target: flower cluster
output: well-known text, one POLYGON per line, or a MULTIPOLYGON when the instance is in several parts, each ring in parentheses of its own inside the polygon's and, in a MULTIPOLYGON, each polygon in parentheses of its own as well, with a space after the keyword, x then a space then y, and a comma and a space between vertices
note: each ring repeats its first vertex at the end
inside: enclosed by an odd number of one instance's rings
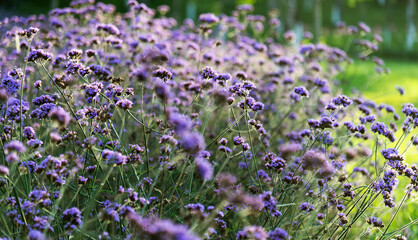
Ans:
POLYGON ((373 55, 380 41, 364 23, 353 26, 340 26, 338 30, 354 39, 349 54, 336 47, 312 42, 312 33, 299 34, 284 29, 275 10, 267 16, 255 15, 253 5, 239 5, 231 16, 208 13, 200 15, 197 21, 188 19, 181 23, 170 17, 168 5, 153 9, 135 0, 128 1, 129 12, 117 14, 115 6, 89 0, 73 0, 68 8, 54 9, 47 15, 5 18, 1 20, 0 39, 0 208, 2 212, 0 238, 33 239, 264 239, 282 240, 312 238, 355 238, 359 230, 373 238, 383 237, 378 228, 394 227, 395 221, 374 218, 412 201, 406 201, 418 191, 418 169, 402 150, 418 146, 418 138, 408 139, 418 125, 418 110, 411 104, 403 105, 405 120, 401 123, 396 107, 371 101, 356 93, 342 95, 337 81, 343 76, 346 65, 358 60, 350 55, 357 52, 371 56, 359 56, 362 61, 370 60, 383 71, 384 62, 373 55), (405 190, 397 185, 407 187, 404 201, 399 201, 398 192, 405 190), (397 140, 398 128, 403 130, 403 135, 397 140))

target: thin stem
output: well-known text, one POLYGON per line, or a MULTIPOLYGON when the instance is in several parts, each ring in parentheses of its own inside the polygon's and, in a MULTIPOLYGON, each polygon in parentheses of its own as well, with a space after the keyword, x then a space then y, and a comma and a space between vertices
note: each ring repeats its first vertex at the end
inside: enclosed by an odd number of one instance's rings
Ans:
POLYGON ((403 197, 401 202, 395 213, 392 217, 388 225, 383 233, 379 239, 383 239, 384 236, 388 230, 391 225, 393 221, 397 215, 400 209, 405 201, 407 196, 408 196, 409 189, 408 188, 404 196, 403 197))
POLYGON ((32 41, 31 38, 28 42, 28 47, 25 60, 24 59, 25 64, 23 72, 23 75, 20 92, 20 140, 22 143, 23 137, 23 109, 23 93, 26 77, 26 72, 28 63, 27 58, 29 54, 31 46, 32 41))

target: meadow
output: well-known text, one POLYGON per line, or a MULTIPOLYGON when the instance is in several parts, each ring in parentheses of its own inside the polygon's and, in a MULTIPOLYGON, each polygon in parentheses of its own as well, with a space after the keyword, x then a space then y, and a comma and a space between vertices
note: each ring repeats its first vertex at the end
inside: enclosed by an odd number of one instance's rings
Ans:
MULTIPOLYGON (((385 64, 390 70, 390 74, 384 75, 377 75, 374 64, 370 62, 357 61, 347 69, 346 75, 350 80, 341 86, 345 94, 349 94, 353 92, 359 91, 368 99, 375 101, 380 104, 389 104, 399 109, 405 102, 410 102, 414 104, 418 104, 418 92, 414 90, 418 88, 418 70, 416 67, 418 63, 414 61, 397 59, 385 60, 385 64), (401 87, 405 89, 405 95, 400 94, 396 87, 401 87)), ((418 213, 415 209, 418 204, 416 200, 412 200, 403 210, 405 213, 398 216, 396 224, 399 228, 403 225, 418 217, 418 213)), ((416 148, 412 151, 408 151, 405 155, 407 160, 410 164, 414 164, 418 156, 418 152, 416 148)), ((415 237, 418 230, 418 226, 415 225, 410 229, 411 239, 415 237)), ((402 198, 402 191, 397 192, 399 198, 402 198)), ((407 149, 408 145, 406 142, 403 147, 407 149)), ((391 219, 387 215, 386 220, 391 219)))
POLYGON ((195 21, 178 22, 167 15, 171 8, 164 5, 154 9, 134 0, 128 2, 129 12, 119 14, 113 5, 87 0, 73 0, 69 7, 53 9, 49 14, 6 18, 1 21, 0 80, 0 218, 2 239, 191 239, 255 239, 259 240, 320 239, 413 239, 418 236, 416 204, 418 187, 418 168, 414 163, 418 142, 415 129, 418 125, 418 111, 415 107, 417 93, 413 91, 418 71, 411 62, 385 61, 375 55, 383 39, 364 22, 340 27, 339 32, 353 41, 346 49, 314 42, 312 33, 306 31, 300 40, 293 31, 279 32, 277 15, 255 15, 253 5, 239 5, 230 16, 204 13, 195 21))
POLYGON ((357 62, 347 69, 350 80, 346 85, 342 86, 346 94, 350 94, 351 90, 354 88, 362 92, 367 98, 380 103, 384 102, 391 105, 400 107, 403 103, 408 102, 418 104, 418 93, 413 89, 417 89, 418 85, 418 62, 414 61, 390 59, 388 60, 385 59, 385 64, 390 70, 390 74, 382 76, 376 76, 373 63, 367 62, 357 62), (400 94, 396 87, 403 87, 405 90, 405 95, 400 94))

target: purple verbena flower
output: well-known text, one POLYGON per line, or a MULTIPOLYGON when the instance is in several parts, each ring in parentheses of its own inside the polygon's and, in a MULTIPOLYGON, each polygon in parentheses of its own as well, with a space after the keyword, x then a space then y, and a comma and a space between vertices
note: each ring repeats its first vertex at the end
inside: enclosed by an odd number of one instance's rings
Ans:
POLYGON ((207 181, 213 178, 213 172, 214 170, 212 164, 208 161, 205 159, 200 157, 196 159, 196 163, 198 172, 202 178, 203 180, 207 181))
POLYGON ((268 235, 264 229, 263 227, 254 225, 244 226, 243 230, 237 232, 236 239, 238 240, 242 239, 267 240, 268 235))
POLYGON ((65 127, 69 124, 71 120, 71 116, 70 113, 69 113, 62 108, 61 107, 58 107, 54 108, 49 112, 48 117, 56 121, 61 127, 65 127))
POLYGON ((370 217, 366 219, 366 222, 371 225, 373 225, 373 227, 384 228, 385 226, 382 221, 382 220, 378 218, 373 216, 374 217, 370 217))
POLYGON ((303 202, 299 207, 301 211, 306 211, 308 213, 314 210, 314 205, 308 202, 303 202))
POLYGON ((116 105, 121 108, 125 110, 131 109, 133 104, 132 101, 131 101, 128 99, 122 99, 118 101, 117 101, 116 105))
POLYGON ((180 142, 180 143, 182 147, 187 153, 194 154, 198 153, 203 150, 204 150, 205 146, 205 141, 203 137, 200 133, 196 132, 182 132, 180 136, 181 137, 180 142))
POLYGON ((387 148, 389 149, 385 149, 381 150, 381 153, 385 159, 389 160, 398 161, 403 161, 405 157, 398 153, 398 151, 394 148, 387 148))
POLYGON ((111 35, 116 35, 116 36, 120 34, 120 32, 119 30, 115 25, 111 24, 98 24, 96 27, 96 28, 98 31, 102 31, 107 33, 111 35))
POLYGON ((5 154, 9 154, 14 152, 17 153, 22 153, 26 151, 26 147, 21 142, 16 140, 13 140, 5 144, 4 145, 4 150, 5 154))
POLYGON ((348 98, 348 97, 344 95, 340 95, 332 99, 332 103, 337 106, 342 105, 343 107, 347 107, 352 104, 353 101, 348 98))
POLYGON ((36 63, 40 61, 47 61, 47 60, 52 58, 52 54, 44 51, 45 50, 39 49, 35 50, 34 50, 30 52, 29 53, 27 59, 28 62, 32 62, 36 63))
POLYGON ((102 158, 106 160, 107 163, 119 165, 125 165, 127 162, 127 157, 124 155, 118 152, 107 149, 104 149, 102 153, 102 158))
POLYGON ((71 232, 82 225, 83 222, 82 219, 81 211, 78 208, 74 207, 65 210, 62 215, 62 219, 64 223, 64 227, 66 230, 71 232))
POLYGON ((293 89, 294 93, 298 94, 300 96, 304 96, 308 98, 309 98, 309 93, 305 87, 303 86, 298 86, 300 87, 296 87, 293 89))
POLYGON ((201 14, 199 17, 199 22, 206 24, 214 24, 218 22, 219 20, 218 16, 217 18, 213 13, 204 13, 206 14, 201 14))
POLYGON ((30 139, 27 143, 27 145, 33 148, 38 148, 43 145, 43 142, 41 140, 34 138, 36 139, 30 139))
POLYGON ((280 228, 276 228, 268 233, 268 238, 272 240, 285 240, 289 239, 289 235, 288 234, 285 230, 280 228))
POLYGON ((3 77, 0 83, 0 89, 2 88, 6 89, 8 95, 14 95, 19 91, 21 87, 21 83, 20 80, 13 78, 15 77, 7 76, 7 75, 3 77))

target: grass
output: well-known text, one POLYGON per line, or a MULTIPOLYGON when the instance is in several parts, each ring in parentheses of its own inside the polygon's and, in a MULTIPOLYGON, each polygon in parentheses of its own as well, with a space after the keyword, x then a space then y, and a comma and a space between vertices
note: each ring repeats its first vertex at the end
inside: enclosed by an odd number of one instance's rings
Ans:
MULTIPOLYGON (((375 67, 373 62, 356 62, 349 66, 346 73, 341 79, 343 80, 342 89, 345 94, 349 94, 353 91, 359 91, 363 94, 365 98, 372 100, 379 104, 382 103, 391 105, 395 108, 397 113, 402 116, 401 111, 403 103, 411 103, 418 105, 418 77, 418 62, 403 61, 395 60, 390 60, 385 62, 386 67, 390 68, 390 74, 379 75, 374 71, 375 67), (401 95, 397 89, 396 91, 396 86, 404 87, 405 95, 401 95), (350 82, 344 82, 344 79, 350 79, 350 82)), ((418 205, 417 197, 413 197, 406 202, 400 210, 400 214, 397 215, 388 232, 396 230, 402 226, 418 218, 418 213, 417 209, 418 205)), ((408 182, 405 178, 402 178, 395 193, 397 204, 403 196, 405 187, 408 182)), ((405 154, 406 160, 409 164, 417 163, 418 151, 416 147, 412 147, 416 150, 410 150, 405 154)), ((409 231, 411 239, 418 238, 418 225, 415 223, 410 227, 409 231)), ((388 224, 392 216, 391 212, 387 212, 381 219, 388 224)), ((375 207, 381 206, 381 199, 377 199, 375 207)), ((409 145, 405 143, 400 148, 401 152, 409 145)), ((398 140, 402 132, 402 130, 398 130, 397 135, 398 140)), ((401 125, 398 122, 398 127, 401 125)))
POLYGON ((378 103, 383 103, 393 105, 396 109, 400 109, 404 103, 412 102, 416 105, 418 104, 418 91, 414 91, 418 88, 418 62, 389 60, 384 63, 391 70, 390 74, 384 75, 380 75, 376 74, 374 64, 369 62, 356 62, 347 68, 346 79, 350 79, 350 82, 344 83, 343 90, 345 93, 349 93, 354 89, 360 90, 365 97, 378 103), (397 86, 403 87, 405 90, 405 95, 401 95, 395 88, 397 86))

